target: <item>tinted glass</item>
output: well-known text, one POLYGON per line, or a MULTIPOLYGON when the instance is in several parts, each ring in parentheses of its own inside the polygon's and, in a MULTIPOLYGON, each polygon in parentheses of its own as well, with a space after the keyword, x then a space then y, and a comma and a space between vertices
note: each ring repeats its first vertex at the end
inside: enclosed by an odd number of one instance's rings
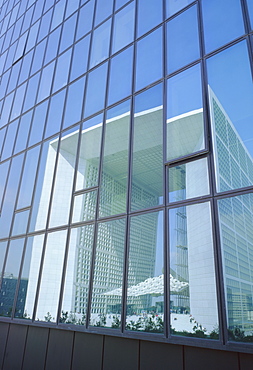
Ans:
POLYGON ((206 52, 209 52, 221 46, 245 33, 242 15, 241 4, 240 0, 222 0, 224 1, 215 0, 211 2, 208 0, 202 0, 203 21, 204 29, 205 44, 206 52), (225 23, 226 27, 223 27, 225 23))
POLYGON ((166 0, 166 11, 167 17, 169 17, 176 13, 180 10, 187 6, 189 4, 193 2, 193 0, 166 0))
POLYGON ((133 41, 134 31, 134 19, 135 9, 134 2, 133 2, 127 6, 115 15, 114 22, 113 36, 112 51, 114 53, 128 44, 133 41))
POLYGON ((167 160, 171 160, 176 158, 194 153, 203 149, 205 145, 204 140, 204 130, 203 113, 202 92, 200 66, 197 65, 167 80, 167 160))
POLYGON ((140 36, 148 31, 154 27, 161 22, 162 22, 163 14, 163 1, 161 0, 138 0, 138 28, 137 32, 138 36, 140 36))
POLYGON ((78 222, 91 220, 95 219, 96 206, 97 198, 97 190, 93 190, 95 191, 86 192, 82 194, 74 196, 74 207, 72 217, 72 221, 73 223, 78 222))
POLYGON ((207 60, 209 89, 209 96, 212 132, 215 155, 216 175, 216 185, 218 191, 223 191, 251 185, 253 181, 253 162, 252 158, 253 152, 253 132, 252 128, 253 110, 253 88, 248 54, 246 42, 241 42, 207 60))
POLYGON ((162 86, 158 85, 135 97, 135 104, 133 135, 133 154, 132 173, 131 196, 131 210, 143 209, 155 206, 163 203, 163 119, 162 86))
POLYGON ((171 333, 175 335, 181 335, 195 337, 218 339, 219 337, 216 287, 215 274, 213 245, 211 215, 210 207, 209 203, 203 203, 171 209, 169 213, 170 249, 170 294, 171 326, 171 333))
POLYGON ((199 58, 200 57, 199 40, 198 33, 197 10, 197 6, 194 6, 184 12, 167 23, 167 73, 170 73, 199 58))
POLYGON ((65 128, 77 122, 81 119, 82 107, 84 93, 85 77, 78 80, 72 84, 68 86, 67 98, 65 104, 65 111, 63 124, 63 128, 65 128))
POLYGON ((129 258, 129 262, 127 287, 127 303, 126 330, 141 331, 152 333, 164 333, 164 276, 163 247, 163 212, 156 212, 138 216, 132 217, 130 221, 129 258))
POLYGON ((111 19, 107 20, 109 21, 104 22, 101 26, 94 30, 93 34, 91 51, 90 62, 90 68, 91 68, 98 64, 107 58, 109 53, 110 36, 111 32, 111 19))

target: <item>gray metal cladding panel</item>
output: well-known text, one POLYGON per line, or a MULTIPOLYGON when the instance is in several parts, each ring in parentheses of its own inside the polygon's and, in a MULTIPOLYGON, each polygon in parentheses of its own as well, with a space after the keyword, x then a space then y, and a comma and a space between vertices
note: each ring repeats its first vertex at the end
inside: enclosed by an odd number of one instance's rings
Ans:
POLYGON ((185 370, 228 370, 245 370, 243 369, 239 369, 239 364, 238 353, 225 351, 213 350, 195 347, 190 347, 184 346, 184 352, 185 370))
POLYGON ((72 370, 92 369, 93 370, 101 370, 102 365, 103 347, 103 336, 101 335, 91 334, 76 332, 75 335, 73 351, 72 370))
POLYGON ((139 341, 137 340, 109 337, 106 336, 104 346, 104 357, 103 370, 138 370, 139 350, 139 341))
POLYGON ((24 356, 23 367, 24 370, 42 370, 44 369, 47 347, 49 331, 49 328, 30 327, 29 326, 28 331, 26 345, 24 356))
POLYGON ((56 329, 50 329, 47 355, 46 359, 45 370, 69 370, 71 367, 71 360, 72 356, 73 342, 74 332, 56 329))
POLYGON ((5 350, 6 346, 7 336, 8 336, 9 324, 7 323, 0 323, 0 367, 2 366, 5 350))
POLYGON ((23 325, 18 325, 12 324, 14 325, 10 325, 9 334, 7 340, 6 350, 5 352, 3 366, 3 370, 19 370, 22 368, 22 364, 26 340, 27 330, 27 326, 23 325))
POLYGON ((239 353, 239 356, 240 370, 252 370, 253 368, 253 354, 239 353))
POLYGON ((183 346, 178 345, 174 345, 163 343, 152 342, 144 341, 140 341, 140 370, 152 370, 156 369, 163 370, 183 370, 183 346))

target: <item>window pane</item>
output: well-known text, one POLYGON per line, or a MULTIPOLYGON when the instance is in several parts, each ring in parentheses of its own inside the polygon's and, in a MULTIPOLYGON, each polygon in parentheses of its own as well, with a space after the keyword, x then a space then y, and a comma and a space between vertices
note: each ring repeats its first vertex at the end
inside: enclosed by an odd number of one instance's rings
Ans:
POLYGON ((112 53, 114 53, 133 41, 134 33, 134 24, 135 16, 134 18, 135 10, 135 6, 134 2, 132 2, 115 15, 114 22, 113 38, 112 49, 112 53))
POLYGON ((205 148, 204 137, 204 129, 203 112, 202 93, 200 67, 201 66, 197 65, 167 80, 167 160, 170 160, 197 152, 205 148))
POLYGON ((48 234, 42 273, 40 284, 38 304, 36 314, 36 320, 50 322, 55 322, 56 318, 59 301, 60 288, 61 284, 62 272, 66 241, 66 230, 63 230, 48 234))
POLYGON ((62 30, 61 43, 60 42, 59 54, 73 44, 75 31, 76 26, 77 14, 72 15, 67 21, 64 22, 62 30))
POLYGON ((1 210, 0 225, 0 238, 7 237, 9 234, 16 199, 18 185, 19 183, 23 160, 23 154, 13 157, 12 161, 9 175, 8 180, 6 185, 6 189, 3 205, 1 210))
POLYGON ((253 91, 252 78, 246 42, 241 42, 207 60, 209 89, 209 98, 213 141, 215 156, 216 181, 217 191, 224 191, 251 185, 253 182, 253 162, 252 158, 253 150, 253 131, 252 127, 253 111, 253 91))
POLYGON ((12 236, 21 234, 25 234, 27 230, 28 218, 29 218, 30 210, 28 210, 24 211, 15 213, 13 225, 11 233, 12 236))
POLYGON ((158 24, 162 22, 163 18, 163 1, 161 0, 138 0, 138 26, 137 35, 140 36, 148 31, 154 27, 158 24))
POLYGON ((29 145, 32 145, 42 140, 42 136, 44 131, 44 128, 46 117, 48 105, 48 100, 47 100, 35 108, 35 112, 33 118, 31 130, 29 140, 29 145))
POLYGON ((171 333, 175 335, 180 335, 205 338, 218 339, 219 335, 216 286, 212 231, 211 212, 209 203, 203 203, 171 209, 169 213, 170 251, 170 291, 171 333))
POLYGON ((7 128, 7 132, 5 138, 5 140, 2 153, 1 160, 3 160, 11 156, 13 151, 13 148, 15 141, 18 125, 19 120, 15 120, 15 121, 8 125, 7 128))
POLYGON ((86 94, 85 111, 85 118, 92 114, 95 113, 104 108, 105 100, 105 94, 107 75, 107 69, 108 63, 104 63, 104 64, 100 66, 88 74, 88 81, 86 94))
POLYGON ((68 75, 72 50, 72 48, 64 53, 58 58, 55 71, 54 81, 53 88, 53 92, 57 91, 58 90, 67 84, 68 79, 68 75))
POLYGON ((80 76, 86 72, 87 70, 87 65, 89 49, 90 39, 90 35, 88 35, 83 39, 75 44, 72 59, 71 75, 70 78, 72 80, 80 76))
POLYGON ((21 117, 18 130, 17 136, 15 144, 14 153, 16 153, 26 148, 28 136, 30 128, 32 115, 32 111, 29 111, 29 112, 21 117))
POLYGON ((199 58, 200 56, 197 15, 197 6, 194 6, 184 12, 167 23, 167 73, 171 73, 180 68, 199 58))
POLYGON ((40 83, 38 93, 37 99, 37 103, 43 100, 49 96, 51 89, 52 84, 53 76, 55 65, 55 61, 54 61, 48 65, 42 70, 40 83))
POLYGON ((3 242, 0 242, 0 276, 2 276, 3 269, 3 265, 5 257, 6 249, 7 245, 7 241, 3 242))
POLYGON ((109 19, 109 20, 101 25, 101 26, 94 30, 93 34, 92 43, 90 62, 90 68, 91 68, 100 63, 108 57, 109 53, 110 36, 111 32, 111 19, 109 19))
POLYGON ((13 309, 13 305, 17 283, 20 267, 21 259, 23 251, 24 239, 17 239, 11 241, 9 247, 5 269, 5 272, 2 281, 0 292, 0 316, 6 316, 11 317, 13 309))
POLYGON ((225 292, 228 332, 229 340, 235 341, 252 342, 253 340, 252 334, 253 328, 252 314, 253 310, 252 302, 253 300, 253 235, 252 231, 253 215, 252 211, 253 197, 252 193, 240 196, 224 199, 218 201, 220 234, 223 264, 223 276, 225 287, 225 292))
POLYGON ((100 197, 99 216, 102 217, 126 212, 126 198, 128 174, 128 160, 130 116, 130 102, 128 101, 108 111, 105 130, 105 137, 102 172, 102 182, 100 188, 100 197))
POLYGON ((97 0, 96 9, 95 22, 95 26, 102 22, 105 19, 112 14, 113 6, 113 0, 106 0, 106 2, 103 0, 97 0))
POLYGON ((51 97, 49 108, 49 112, 48 112, 46 128, 45 135, 46 138, 60 131, 62 121, 62 117, 64 106, 65 97, 66 93, 66 88, 55 95, 51 97))
POLYGON ((87 304, 89 289, 90 272, 91 254, 93 245, 94 233, 94 225, 87 225, 78 228, 72 229, 69 244, 68 256, 66 272, 64 292, 60 322, 62 323, 80 325, 85 325, 87 304))
POLYGON ((197 160, 171 167, 168 169, 169 183, 169 202, 174 202, 192 198, 206 195, 210 193, 209 187, 208 170, 207 161, 206 157, 201 159, 197 160))
POLYGON ((97 190, 92 191, 88 192, 78 195, 77 194, 74 198, 74 206, 72 218, 72 222, 79 222, 91 220, 95 219, 96 206, 97 198, 97 190))
POLYGON ((77 173, 76 186, 76 190, 79 190, 95 186, 97 186, 98 179, 99 157, 100 159, 102 124, 102 115, 99 115, 83 123, 81 135, 81 143, 79 155, 78 169, 77 173))
POLYGON ((131 94, 132 82, 133 55, 133 47, 127 49, 113 58, 111 60, 109 80, 108 106, 119 100, 131 94), (120 85, 119 83, 120 80, 120 85))
POLYGON ((193 0, 166 0, 166 5, 167 17, 169 17, 176 13, 180 10, 187 6, 189 4, 193 2, 193 0))
POLYGON ((94 0, 91 0, 80 9, 79 14, 77 29, 76 34, 76 40, 80 39, 83 36, 91 30, 93 20, 94 4, 94 0))
POLYGON ((91 305, 90 325, 99 327, 100 326, 104 326, 119 329, 120 325, 121 302, 122 292, 123 269, 125 241, 125 219, 121 219, 98 224, 97 244, 96 247, 95 266, 93 280, 92 300, 91 305))
POLYGON ((131 210, 135 210, 152 207, 163 203, 163 116, 162 85, 160 84, 136 96, 135 103, 134 126, 133 151, 132 175, 131 194, 131 210))
MULTIPOLYGON (((54 182, 54 188, 52 194, 50 221, 49 226, 54 227, 62 225, 67 224, 69 216, 71 198, 72 194, 73 181, 76 157, 76 153, 79 133, 79 128, 76 127, 71 130, 64 133, 64 136, 61 137, 60 142, 59 152, 54 182)), ((58 138, 49 144, 57 151, 58 138)), ((42 192, 46 193, 47 189, 47 183, 44 184, 45 189, 42 188, 42 192)), ((45 167, 50 167, 50 157, 48 157, 48 163, 45 167)), ((43 198, 41 198, 41 203, 43 203, 43 198)), ((45 173, 45 177, 48 175, 45 173)))
POLYGON ((163 212, 155 212, 139 216, 132 217, 130 221, 129 261, 128 274, 127 303, 126 330, 143 331, 153 333, 164 333, 164 276, 163 247, 163 212))
POLYGON ((137 44, 137 53, 136 76, 136 91, 146 86, 162 77, 162 28, 159 28, 141 40, 137 44))
POLYGON ((81 116, 83 103, 83 99, 85 82, 85 77, 78 80, 69 86, 68 89, 67 98, 65 104, 65 111, 63 123, 63 128, 65 128, 81 120, 81 116))
POLYGON ((59 27, 53 31, 48 37, 47 47, 45 56, 44 65, 48 63, 50 61, 55 58, 58 50, 58 46, 60 35, 61 27, 59 27))
POLYGON ((223 45, 245 33, 242 15, 241 4, 240 0, 214 0, 211 2, 208 0, 202 0, 203 21, 204 31, 206 52, 209 52, 223 45))

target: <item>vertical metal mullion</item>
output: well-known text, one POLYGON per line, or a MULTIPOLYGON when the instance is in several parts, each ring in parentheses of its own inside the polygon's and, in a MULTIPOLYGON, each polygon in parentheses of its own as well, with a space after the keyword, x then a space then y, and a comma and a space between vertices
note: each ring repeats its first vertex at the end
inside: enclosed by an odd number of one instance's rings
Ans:
MULTIPOLYGON (((167 193, 168 175, 168 171, 167 166, 163 165, 163 189, 164 203, 165 207, 163 211, 163 247, 164 269, 164 334, 167 339, 170 333, 169 327, 170 321, 170 282, 169 275, 170 277, 169 253, 168 230, 168 216, 166 207, 167 203, 167 193)), ((163 28, 163 72, 164 76, 163 85, 163 163, 166 163, 167 159, 167 95, 167 80, 165 78, 167 71, 167 36, 166 29, 167 23, 165 23, 166 15, 166 4, 164 0, 163 5, 163 21, 164 19, 163 28)))
POLYGON ((219 224, 218 201, 217 199, 212 199, 211 204, 212 233, 213 237, 213 245, 215 268, 215 274, 216 284, 217 294, 216 292, 218 302, 217 303, 220 328, 219 329, 219 338, 224 346, 228 340, 227 319, 226 307, 225 288, 225 283, 223 275, 223 268, 222 263, 223 265, 221 249, 220 230, 219 224))
POLYGON ((134 124, 134 103, 135 105, 134 96, 135 86, 136 66, 137 44, 136 40, 137 34, 138 5, 138 1, 136 0, 135 5, 135 16, 134 33, 133 56, 132 81, 132 93, 130 111, 130 124, 129 131, 128 168, 127 198, 127 216, 126 220, 125 243, 124 258, 123 281, 122 291, 121 326, 121 332, 124 333, 125 329, 126 318, 127 312, 127 300, 128 278, 129 257, 130 243, 130 219, 131 205, 132 183, 133 154, 133 146, 134 124))

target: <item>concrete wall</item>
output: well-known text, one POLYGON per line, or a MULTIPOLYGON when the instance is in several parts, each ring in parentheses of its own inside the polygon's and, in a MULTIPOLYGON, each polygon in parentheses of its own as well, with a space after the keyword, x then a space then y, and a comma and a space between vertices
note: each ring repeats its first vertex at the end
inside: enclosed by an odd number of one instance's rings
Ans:
POLYGON ((252 370, 253 355, 249 354, 222 351, 186 346, 152 342, 142 340, 118 338, 109 336, 29 326, 4 323, 0 323, 0 369, 5 370, 59 370, 77 370, 81 369, 94 370, 212 370, 252 370))

